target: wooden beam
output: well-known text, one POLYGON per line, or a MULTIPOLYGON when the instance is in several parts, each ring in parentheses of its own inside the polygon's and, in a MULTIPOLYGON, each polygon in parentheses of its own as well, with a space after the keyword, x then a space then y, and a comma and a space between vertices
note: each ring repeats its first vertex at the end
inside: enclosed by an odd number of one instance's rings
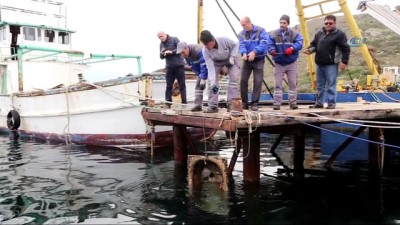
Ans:
MULTIPOLYGON (((299 135, 295 135, 294 138, 294 154, 293 158, 294 162, 293 161, 294 167, 294 174, 296 178, 300 178, 304 177, 304 164, 305 144, 305 137, 304 130, 303 132, 299 132, 299 135)), ((298 128, 302 130, 304 129, 300 128, 298 128)))
POLYGON ((184 129, 187 127, 175 125, 173 126, 174 146, 174 159, 176 164, 186 164, 187 162, 187 139, 183 137, 185 137, 185 133, 184 129))
POLYGON ((326 163, 325 163, 324 167, 326 168, 330 168, 330 167, 333 162, 342 151, 350 144, 351 144, 355 137, 359 136, 366 128, 365 126, 361 126, 350 136, 352 137, 347 138, 334 152, 330 157, 326 163))
POLYGON ((236 142, 235 148, 229 164, 228 170, 228 174, 231 176, 238 157, 242 146, 242 142, 241 144, 242 139, 238 138, 236 142))
POLYGON ((369 130, 369 140, 371 141, 369 144, 369 170, 371 177, 375 177, 379 178, 381 177, 383 172, 384 158, 384 151, 385 149, 383 143, 384 143, 384 132, 382 128, 374 128, 370 127, 369 130), (373 142, 382 143, 382 144, 370 143, 373 142))
POLYGON ((242 132, 241 133, 240 137, 242 138, 243 154, 243 178, 245 182, 254 183, 258 183, 259 185, 260 179, 260 133, 256 131, 250 134, 242 132))

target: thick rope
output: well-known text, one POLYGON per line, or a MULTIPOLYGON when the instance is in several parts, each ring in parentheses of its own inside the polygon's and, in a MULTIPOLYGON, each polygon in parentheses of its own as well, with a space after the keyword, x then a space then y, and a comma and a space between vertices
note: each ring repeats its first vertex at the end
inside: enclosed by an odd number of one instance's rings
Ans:
POLYGON ((66 87, 65 97, 66 97, 67 114, 67 123, 65 127, 64 128, 63 133, 64 131, 65 142, 67 145, 71 145, 72 141, 71 143, 70 130, 70 108, 68 95, 69 91, 69 87, 66 87))

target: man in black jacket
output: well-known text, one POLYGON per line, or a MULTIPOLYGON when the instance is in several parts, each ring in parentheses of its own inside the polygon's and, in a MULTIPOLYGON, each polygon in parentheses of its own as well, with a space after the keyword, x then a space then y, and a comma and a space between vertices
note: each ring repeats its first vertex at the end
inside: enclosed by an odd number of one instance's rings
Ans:
POLYGON ((177 54, 177 45, 180 40, 176 37, 171 36, 162 31, 161 31, 156 34, 160 40, 160 58, 166 60, 166 84, 165 99, 167 103, 167 106, 170 106, 172 102, 172 90, 175 79, 178 81, 181 98, 181 103, 186 104, 187 102, 185 80, 185 72, 184 67, 185 63, 183 58, 181 54, 177 54))
POLYGON ((322 108, 326 98, 328 104, 327 109, 334 109, 336 105, 337 89, 336 91, 338 72, 338 68, 345 70, 349 61, 350 47, 347 43, 347 38, 344 32, 336 28, 336 17, 333 15, 327 15, 324 20, 324 26, 321 31, 317 32, 314 38, 304 52, 306 54, 316 53, 315 58, 315 62, 317 65, 317 75, 316 79, 317 87, 317 99, 315 105, 311 108, 322 108))

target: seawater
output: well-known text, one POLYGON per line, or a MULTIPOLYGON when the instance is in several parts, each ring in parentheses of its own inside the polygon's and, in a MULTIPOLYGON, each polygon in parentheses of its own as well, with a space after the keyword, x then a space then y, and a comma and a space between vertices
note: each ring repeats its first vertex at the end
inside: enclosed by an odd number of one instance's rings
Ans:
MULTIPOLYGON (((368 177, 368 163, 365 159, 342 161, 333 164, 332 171, 328 172, 322 167, 328 156, 321 149, 321 137, 318 132, 306 135, 305 169, 318 172, 307 174, 302 180, 293 179, 292 174, 284 172, 284 167, 292 167, 293 143, 290 136, 285 137, 276 151, 281 160, 279 161, 268 151, 278 136, 263 134, 260 163, 261 183, 259 187, 248 186, 243 183, 242 169, 243 155, 239 157, 233 173, 233 181, 228 192, 224 192, 214 185, 204 185, 202 192, 194 197, 189 192, 185 170, 174 165, 172 148, 158 149, 153 157, 144 149, 97 148, 73 145, 42 143, 32 140, 9 140, 8 136, 0 136, 0 224, 172 224, 301 224, 400 224, 400 206, 399 177, 393 176, 372 182, 368 177)), ((235 142, 218 133, 215 139, 207 143, 198 143, 197 147, 206 155, 216 155, 231 158, 235 142)))

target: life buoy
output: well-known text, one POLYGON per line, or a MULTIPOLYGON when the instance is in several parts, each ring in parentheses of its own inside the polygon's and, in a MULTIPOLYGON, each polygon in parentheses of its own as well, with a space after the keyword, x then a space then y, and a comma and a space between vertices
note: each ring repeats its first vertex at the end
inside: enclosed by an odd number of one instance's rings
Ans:
POLYGON ((20 126, 20 117, 19 113, 15 110, 10 110, 8 114, 7 115, 7 127, 11 130, 17 130, 20 126))

